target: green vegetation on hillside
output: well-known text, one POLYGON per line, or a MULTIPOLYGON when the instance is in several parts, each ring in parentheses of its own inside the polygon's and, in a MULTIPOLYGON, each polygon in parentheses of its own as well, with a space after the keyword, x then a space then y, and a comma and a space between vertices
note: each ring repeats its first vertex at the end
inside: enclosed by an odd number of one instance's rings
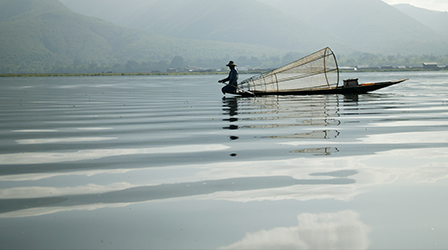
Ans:
MULTIPOLYGON (((34 76, 38 76, 43 72, 45 76, 62 75, 119 75, 123 73, 127 75, 144 74, 168 74, 168 69, 172 68, 176 72, 183 74, 189 72, 193 74, 220 73, 216 70, 223 69, 228 60, 224 58, 216 60, 202 60, 192 61, 176 55, 171 61, 147 62, 128 61, 122 64, 117 63, 111 64, 85 63, 81 61, 76 61, 70 65, 66 66, 58 65, 46 71, 40 72, 0 72, 4 76, 14 73, 21 73, 21 75, 25 75, 29 73, 34 76)), ((339 67, 376 67, 393 66, 422 67, 422 63, 427 62, 436 62, 439 66, 448 65, 448 55, 442 56, 427 55, 417 56, 406 56, 398 55, 385 56, 378 54, 358 53, 354 53, 349 55, 341 55, 337 56, 339 67)), ((238 63, 239 69, 248 70, 255 70, 275 68, 286 64, 298 59, 303 55, 296 53, 289 53, 282 57, 279 56, 265 57, 260 58, 242 56, 231 59, 238 63)), ((404 70, 402 69, 393 69, 396 70, 404 70)))
MULTIPOLYGON (((56 0, 0 0, 0 73, 45 73, 60 74, 116 72, 130 73, 141 72, 167 72, 168 67, 182 71, 186 68, 204 70, 221 68, 230 60, 235 61, 240 68, 275 68, 296 60, 323 47, 322 34, 326 39, 325 46, 331 46, 338 56, 339 65, 356 67, 360 65, 379 66, 389 65, 396 66, 420 66, 424 62, 436 62, 440 65, 448 64, 448 55, 419 55, 420 51, 416 47, 445 48, 448 43, 441 41, 433 41, 429 43, 423 41, 394 41, 388 38, 384 46, 394 43, 407 51, 417 55, 397 54, 350 53, 341 48, 341 39, 333 39, 329 32, 320 32, 319 36, 302 22, 287 17, 283 17, 284 13, 254 1, 239 1, 236 12, 242 15, 227 21, 218 17, 224 3, 219 1, 218 6, 207 0, 191 0, 192 5, 186 5, 191 9, 201 3, 208 4, 203 6, 194 18, 183 7, 185 3, 171 8, 167 5, 168 1, 151 1, 161 6, 158 10, 142 11, 135 20, 152 21, 143 23, 157 30, 180 33, 190 30, 205 34, 203 38, 215 39, 220 41, 185 39, 169 37, 148 31, 126 28, 97 18, 85 16, 75 13, 56 0), (284 47, 297 48, 301 52, 276 49, 266 46, 240 43, 220 42, 226 39, 230 41, 257 41, 266 45, 283 40, 284 47), (144 15, 150 13, 164 15, 164 10, 172 10, 173 19, 156 21, 156 16, 144 15), (243 38, 246 33, 249 37, 255 32, 257 39, 243 38), (192 22, 182 24, 182 20, 191 20, 192 22), (229 36, 225 39, 218 39, 218 36, 229 36), (260 15, 265 19, 258 22, 260 15), (213 8, 207 9, 209 3, 213 8), (174 23, 165 23, 170 20, 174 23)), ((343 28, 347 30, 352 19, 345 17, 346 24, 343 28)), ((421 34, 417 38, 428 33, 420 26, 421 34)), ((291 0, 288 6, 302 4, 291 0)), ((378 4, 368 0, 374 8, 378 4)), ((323 9, 324 13, 329 12, 328 6, 323 9)), ((226 8, 229 13, 234 8, 226 8)), ((358 19, 357 23, 367 23, 358 19)), ((315 6, 314 0, 308 2, 315 6)), ((116 8, 113 4, 107 8, 116 8)), ((406 25, 406 20, 399 25, 406 25)), ((367 43, 359 43, 366 47, 367 43)), ((139 3, 149 3, 143 0, 139 3)), ((329 0, 319 0, 324 3, 329 0)))
POLYGON ((201 41, 189 39, 170 38, 145 31, 126 28, 96 18, 83 16, 74 12, 63 6, 56 0, 0 0, 0 7, 8 8, 16 14, 0 20, 0 73, 34 73, 67 71, 65 72, 94 71, 104 68, 125 66, 129 62, 136 62, 149 65, 149 69, 159 70, 164 61, 169 62, 177 55, 196 61, 204 60, 211 61, 218 59, 225 61, 237 56, 244 56, 259 55, 270 56, 284 54, 281 50, 261 46, 213 41, 201 41))

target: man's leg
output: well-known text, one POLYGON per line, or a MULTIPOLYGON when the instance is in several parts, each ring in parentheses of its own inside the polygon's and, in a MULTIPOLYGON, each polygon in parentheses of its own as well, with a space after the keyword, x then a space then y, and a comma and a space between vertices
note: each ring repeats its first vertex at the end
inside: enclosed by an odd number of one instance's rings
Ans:
POLYGON ((236 89, 235 87, 230 85, 227 85, 223 87, 222 90, 223 94, 228 93, 236 93, 236 89))

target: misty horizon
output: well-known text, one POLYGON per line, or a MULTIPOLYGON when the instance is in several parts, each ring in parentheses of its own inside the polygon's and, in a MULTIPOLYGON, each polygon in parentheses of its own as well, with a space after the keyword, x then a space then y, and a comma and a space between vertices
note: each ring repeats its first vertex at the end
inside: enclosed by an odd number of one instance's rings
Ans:
POLYGON ((5 13, 0 21, 4 46, 9 49, 2 52, 2 72, 35 72, 68 70, 69 67, 97 71, 99 65, 121 65, 128 68, 137 63, 149 69, 157 69, 152 64, 169 65, 176 56, 183 58, 186 64, 203 67, 217 67, 230 59, 247 58, 247 64, 256 67, 274 67, 329 46, 344 59, 349 56, 364 64, 375 65, 388 56, 395 56, 398 64, 415 65, 415 57, 435 56, 439 63, 448 64, 444 58, 448 49, 448 13, 427 10, 407 5, 392 6, 380 0, 347 0, 343 1, 323 0, 248 0, 244 1, 198 0, 183 1, 175 0, 134 0, 130 1, 114 0, 40 0, 21 1, 1 0, 0 5, 5 13))

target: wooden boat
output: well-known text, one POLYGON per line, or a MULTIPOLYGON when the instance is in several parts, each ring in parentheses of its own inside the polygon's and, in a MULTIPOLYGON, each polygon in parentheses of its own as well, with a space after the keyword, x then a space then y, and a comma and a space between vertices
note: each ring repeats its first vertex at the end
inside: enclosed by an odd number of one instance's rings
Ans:
POLYGON ((403 82, 409 79, 403 79, 392 81, 388 81, 373 83, 367 83, 359 84, 357 79, 348 79, 344 80, 342 85, 339 84, 339 70, 335 55, 331 49, 327 47, 312 54, 264 74, 254 76, 247 79, 238 84, 237 95, 246 96, 279 95, 303 95, 326 94, 363 94, 403 82))
POLYGON ((286 91, 269 92, 257 91, 252 91, 254 92, 244 90, 240 90, 235 94, 247 97, 252 96, 275 95, 310 95, 333 94, 364 94, 383 88, 403 82, 409 79, 399 79, 401 80, 379 82, 375 83, 368 83, 360 84, 356 86, 347 87, 341 86, 336 88, 326 89, 308 90, 286 91))

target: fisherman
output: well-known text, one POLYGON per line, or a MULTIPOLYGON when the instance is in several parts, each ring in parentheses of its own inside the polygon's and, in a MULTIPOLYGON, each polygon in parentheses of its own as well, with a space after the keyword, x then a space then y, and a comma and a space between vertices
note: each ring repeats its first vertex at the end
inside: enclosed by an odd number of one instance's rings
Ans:
POLYGON ((224 83, 228 81, 229 83, 225 86, 222 89, 223 94, 228 93, 236 93, 237 87, 238 75, 239 77, 238 73, 235 68, 237 65, 232 61, 231 61, 225 66, 227 66, 231 69, 230 70, 228 77, 224 79, 217 81, 220 83, 224 83))

